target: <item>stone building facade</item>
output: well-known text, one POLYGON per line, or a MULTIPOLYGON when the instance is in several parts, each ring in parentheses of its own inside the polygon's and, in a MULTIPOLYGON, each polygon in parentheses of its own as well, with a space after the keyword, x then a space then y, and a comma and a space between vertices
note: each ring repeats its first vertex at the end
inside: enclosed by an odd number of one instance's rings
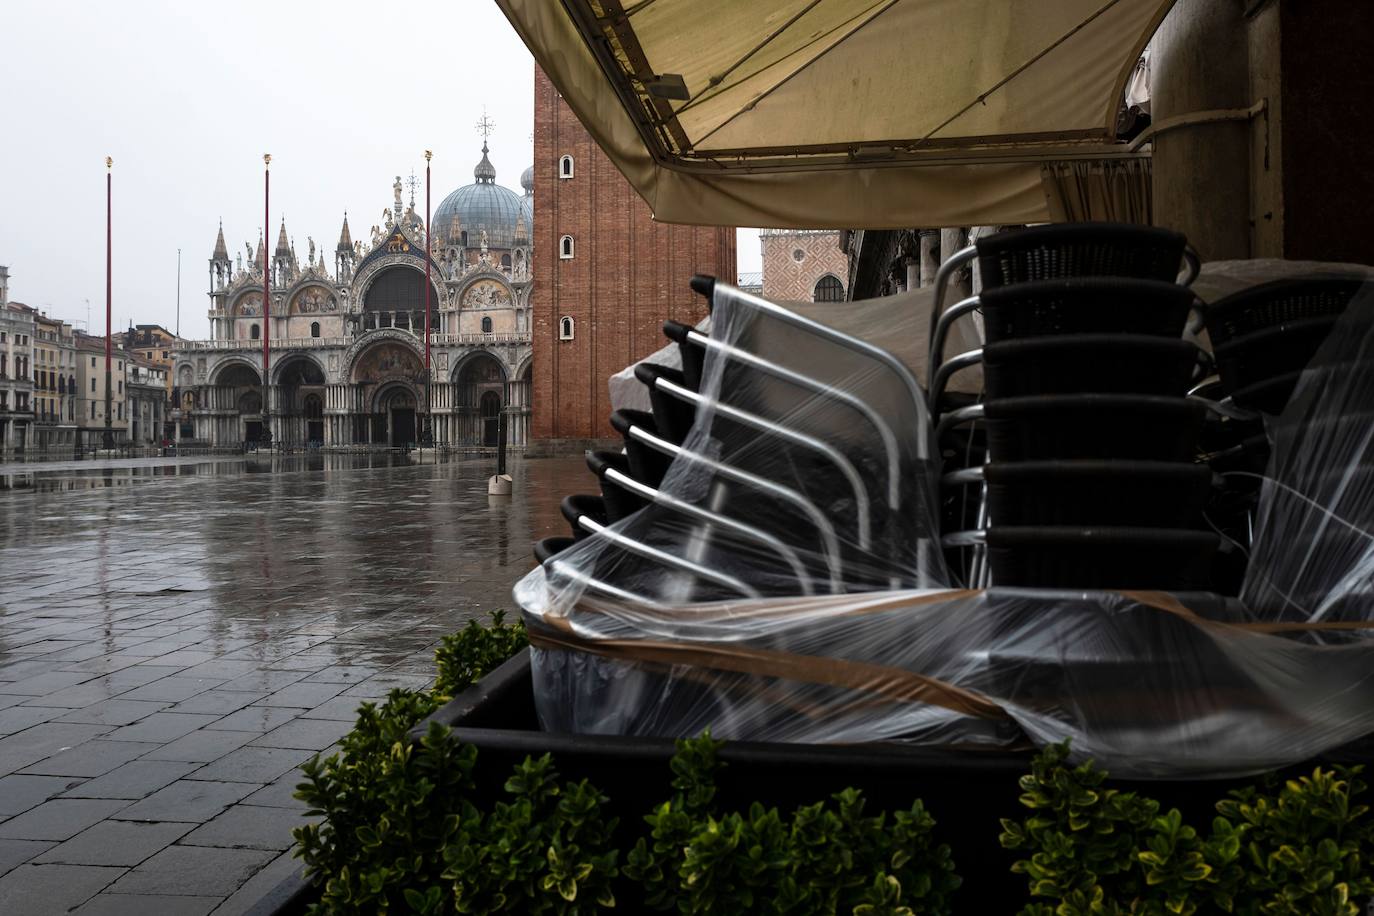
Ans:
MULTIPOLYGON (((106 424, 105 338, 85 334, 78 331, 74 336, 77 370, 76 422, 78 438, 83 445, 98 447, 103 444, 103 435, 106 424)), ((126 399, 127 395, 125 378, 129 356, 119 349, 112 349, 110 371, 110 426, 115 444, 121 444, 127 441, 126 399)))
MULTIPOLYGON (((0 451, 9 452, 26 449, 31 440, 33 418, 32 399, 33 394, 32 357, 35 326, 33 310, 18 303, 9 303, 0 298, 0 451)), ((0 296, 7 291, 0 285, 0 296)))
POLYGON ((77 443, 76 404, 78 391, 77 356, 72 325, 39 312, 35 317, 34 358, 34 446, 39 449, 71 448, 77 443))
POLYGON ((413 202, 403 206, 400 178, 393 185, 393 201, 364 239, 353 240, 346 213, 331 269, 311 238, 306 258, 301 261, 283 223, 270 257, 261 241, 231 261, 221 228, 210 262, 211 340, 182 342, 174 352, 173 388, 177 438, 227 447, 260 439, 265 415, 274 444, 335 448, 408 446, 422 441, 426 402, 430 403, 434 441, 443 445, 496 445, 499 415, 506 414, 507 442, 520 447, 527 441, 530 411, 533 178, 526 170, 523 195, 499 185, 485 145, 472 182, 448 195, 434 211, 430 252, 430 373, 424 372, 425 230, 413 202), (267 413, 263 409, 263 334, 270 335, 267 413), (265 321, 263 296, 264 270, 272 292, 265 321))
POLYGON ((128 440, 134 446, 158 446, 163 439, 167 399, 167 382, 168 370, 138 356, 130 356, 125 381, 127 390, 128 440))
POLYGON ((847 254, 840 245, 840 230, 809 230, 763 229, 760 233, 762 260, 762 296, 775 301, 840 302, 847 298, 848 265, 847 254))
POLYGON ((531 301, 533 344, 535 351, 532 436, 552 449, 576 448, 587 441, 611 437, 608 377, 665 345, 660 326, 666 318, 693 324, 706 315, 706 303, 689 289, 690 276, 699 273, 735 279, 735 229, 656 223, 651 211, 597 145, 542 71, 535 67, 535 221, 533 242, 540 273, 531 301))

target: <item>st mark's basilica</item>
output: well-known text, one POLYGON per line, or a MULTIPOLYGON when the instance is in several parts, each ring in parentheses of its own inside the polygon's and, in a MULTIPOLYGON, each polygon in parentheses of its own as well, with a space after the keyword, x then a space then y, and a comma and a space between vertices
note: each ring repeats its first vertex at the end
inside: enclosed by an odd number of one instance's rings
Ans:
POLYGON ((310 239, 305 259, 300 260, 283 222, 270 254, 262 241, 231 257, 221 225, 210 263, 211 340, 184 342, 176 354, 174 376, 179 435, 213 446, 232 446, 263 437, 262 333, 270 334, 267 420, 273 443, 332 448, 411 445, 419 441, 428 380, 435 442, 447 445, 495 445, 503 412, 510 445, 525 445, 529 431, 531 356, 530 302, 533 213, 533 168, 522 175, 523 195, 499 185, 485 143, 472 182, 450 193, 433 211, 431 239, 431 374, 424 376, 424 223, 396 178, 389 207, 365 239, 354 239, 345 213, 331 271, 324 248, 310 239), (263 270, 269 271, 270 316, 263 316, 263 270))

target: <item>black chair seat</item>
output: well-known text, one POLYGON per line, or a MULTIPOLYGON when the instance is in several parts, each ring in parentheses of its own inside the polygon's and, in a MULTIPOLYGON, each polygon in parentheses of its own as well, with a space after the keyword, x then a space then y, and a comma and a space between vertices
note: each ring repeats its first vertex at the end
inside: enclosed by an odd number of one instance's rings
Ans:
POLYGON ((624 437, 625 449, 631 472, 636 479, 656 488, 660 485, 671 463, 671 458, 636 439, 630 433, 631 428, 637 428, 651 434, 656 434, 653 415, 647 412, 634 410, 622 410, 612 413, 610 420, 612 427, 624 437))
POLYGON ((1042 281, 984 290, 979 296, 984 318, 985 338, 989 344, 1013 339, 1063 334, 1116 333, 1140 334, 1174 338, 1181 337, 1194 297, 1189 288, 1166 282, 1111 277, 1042 281))
POLYGON ((684 388, 689 388, 682 371, 650 363, 641 363, 635 367, 636 378, 648 387, 656 426, 661 436, 672 443, 680 445, 684 442, 695 420, 695 409, 692 405, 660 390, 655 383, 659 378, 684 388))
POLYGON ((1224 388, 1230 394, 1276 377, 1299 372, 1308 365, 1335 325, 1336 317, 1315 317, 1281 324, 1244 334, 1215 347, 1216 368, 1224 388))
POLYGON ((575 540, 582 540, 592 533, 582 527, 578 520, 584 516, 603 526, 607 523, 605 502, 601 496, 586 494, 575 494, 564 497, 560 504, 561 513, 570 526, 575 540))
POLYGON ((663 331, 666 337, 677 343, 682 362, 682 369, 686 385, 694 391, 700 391, 707 349, 704 345, 690 340, 689 335, 695 329, 690 326, 670 320, 663 323, 663 331))
POLYGON ((1332 317, 1342 313, 1367 280, 1362 276, 1332 275, 1280 280, 1257 285, 1226 297, 1208 306, 1205 311, 1205 324, 1214 349, 1218 349, 1232 340, 1263 329, 1314 318, 1332 317))
POLYGON ((626 456, 606 451, 588 452, 586 459, 588 466, 600 480, 607 524, 612 524, 625 518, 647 505, 647 501, 606 476, 607 471, 613 469, 628 477, 633 478, 626 456))
POLYGON ((1206 588, 1211 559, 1219 543, 1217 536, 1209 532, 1180 529, 1127 527, 1007 526, 994 525, 986 533, 994 586, 1051 588, 1188 590, 1206 588))
POLYGON ((1201 403, 1187 399, 1145 395, 1097 394, 1031 396, 987 401, 986 424, 990 455, 993 462, 1006 462, 1057 459, 1129 459, 1163 461, 1189 461, 1194 457, 1198 436, 1207 410, 1201 403))
POLYGON ((554 556, 574 543, 574 539, 570 537, 547 537, 534 544, 533 551, 536 562, 542 565, 554 556))
POLYGON ((1079 460, 994 463, 985 466, 990 516, 995 526, 1100 525, 1170 528, 1192 527, 1198 523, 1212 483, 1212 473, 1208 467, 1184 462, 1079 460))
POLYGON ((1178 276, 1186 244, 1185 236, 1169 230, 1132 224, 1100 222, 1082 222, 1041 226, 1003 232, 979 239, 976 244, 981 278, 985 290, 1015 284, 1068 277, 1110 276, 1149 279, 1172 283, 1178 276))
POLYGON ((1200 349, 1186 340, 1135 334, 1072 334, 1003 341, 988 344, 983 350, 984 383, 987 399, 1043 394, 1086 393, 1132 393, 1182 396, 1186 391, 1202 356, 1200 349))

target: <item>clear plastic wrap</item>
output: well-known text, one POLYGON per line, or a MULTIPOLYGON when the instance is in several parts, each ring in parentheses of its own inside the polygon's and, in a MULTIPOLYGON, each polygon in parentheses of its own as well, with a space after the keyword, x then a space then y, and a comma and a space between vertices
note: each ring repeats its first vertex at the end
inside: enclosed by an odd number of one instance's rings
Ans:
POLYGON ((1365 287, 1304 377, 1287 411, 1271 424, 1275 448, 1258 510, 1251 563, 1240 601, 1203 594, 952 589, 937 543, 937 474, 929 417, 907 362, 756 297, 717 285, 707 361, 692 431, 650 506, 558 554, 515 587, 534 645, 535 693, 543 727, 559 732, 682 736, 709 728, 720 738, 812 743, 886 741, 991 748, 1071 740, 1075 751, 1126 777, 1229 776, 1293 763, 1374 731, 1374 601, 1374 480, 1369 462, 1374 423, 1353 418, 1374 411, 1374 289, 1365 287))

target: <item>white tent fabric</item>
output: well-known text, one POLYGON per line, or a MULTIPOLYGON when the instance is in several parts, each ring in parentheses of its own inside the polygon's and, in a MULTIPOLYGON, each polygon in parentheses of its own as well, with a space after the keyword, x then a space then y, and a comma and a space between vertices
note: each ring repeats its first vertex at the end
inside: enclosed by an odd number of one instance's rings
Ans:
POLYGON ((661 221, 764 226, 888 227, 1026 223, 1050 219, 1038 164, 1048 161, 1121 155, 1112 142, 1117 110, 1144 46, 1174 0, 734 0, 496 0, 563 97, 661 221))

